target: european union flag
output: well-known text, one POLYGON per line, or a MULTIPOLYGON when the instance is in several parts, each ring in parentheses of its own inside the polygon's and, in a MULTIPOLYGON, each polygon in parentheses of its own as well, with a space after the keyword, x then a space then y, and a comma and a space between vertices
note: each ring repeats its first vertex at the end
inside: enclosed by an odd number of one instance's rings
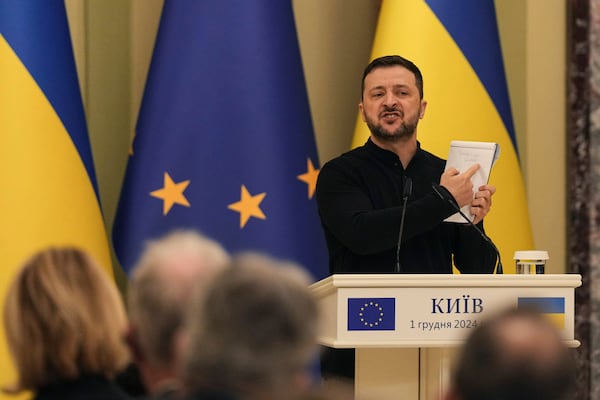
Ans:
POLYGON ((541 313, 552 321, 558 329, 564 329, 565 319, 565 297, 518 297, 518 308, 529 308, 541 313))
POLYGON ((395 298, 348 298, 348 331, 365 330, 395 330, 395 298))
POLYGON ((114 247, 119 260, 127 272, 133 267, 147 239, 161 236, 174 228, 196 229, 219 241, 230 251, 257 250, 300 263, 308 268, 316 280, 327 274, 327 252, 313 196, 319 167, 291 1, 252 0, 179 0, 165 2, 156 43, 114 227, 114 247))

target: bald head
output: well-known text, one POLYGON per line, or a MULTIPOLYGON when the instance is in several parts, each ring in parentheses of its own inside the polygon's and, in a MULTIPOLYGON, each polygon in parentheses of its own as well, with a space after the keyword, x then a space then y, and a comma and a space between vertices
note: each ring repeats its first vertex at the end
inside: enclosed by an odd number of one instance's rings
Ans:
POLYGON ((559 332, 546 317, 534 310, 510 309, 484 322, 474 330, 465 343, 453 377, 453 386, 454 398, 462 400, 499 400, 504 399, 519 400, 523 399, 560 400, 566 397, 574 383, 574 366, 568 349, 563 342, 559 332))
POLYGON ((519 317, 515 316, 498 325, 496 336, 499 342, 504 347, 503 356, 508 364, 513 360, 522 360, 529 363, 537 368, 543 368, 557 362, 564 351, 564 346, 560 342, 560 338, 554 327, 541 320, 542 316, 536 316, 535 319, 523 316, 519 317))

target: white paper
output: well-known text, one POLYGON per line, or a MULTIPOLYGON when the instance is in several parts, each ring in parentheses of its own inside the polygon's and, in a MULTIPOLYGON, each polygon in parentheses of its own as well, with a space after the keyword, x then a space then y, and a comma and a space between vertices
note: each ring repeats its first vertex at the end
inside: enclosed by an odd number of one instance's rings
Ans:
MULTIPOLYGON (((462 173, 475 164, 479 164, 480 167, 471 178, 473 185, 473 194, 475 194, 480 186, 488 183, 490 173, 493 165, 499 157, 500 149, 498 143, 488 142, 462 141, 451 141, 449 153, 446 164, 445 170, 453 167, 462 173)), ((446 219, 445 222, 468 223, 459 213, 456 213, 446 219)), ((470 205, 466 205, 460 209, 472 222, 475 216, 470 213, 470 205)))

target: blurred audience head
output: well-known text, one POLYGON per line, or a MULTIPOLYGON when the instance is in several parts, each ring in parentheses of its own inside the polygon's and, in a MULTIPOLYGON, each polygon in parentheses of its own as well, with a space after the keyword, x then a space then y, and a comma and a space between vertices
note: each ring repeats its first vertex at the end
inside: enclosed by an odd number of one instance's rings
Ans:
POLYGON ((565 399, 574 385, 574 365, 569 350, 564 343, 558 330, 547 317, 532 309, 515 309, 511 308, 486 320, 473 331, 464 344, 454 372, 451 391, 446 400, 560 400, 565 399))
POLYGON ((129 340, 135 360, 147 390, 153 392, 160 390, 163 383, 175 378, 177 365, 175 353, 176 342, 192 295, 195 291, 204 291, 214 277, 229 262, 229 256, 220 244, 194 231, 183 230, 171 233, 157 240, 149 242, 133 270, 128 291, 128 301, 130 321, 129 340))
POLYGON ((310 382, 307 367, 315 355, 318 324, 318 313, 316 301, 309 288, 309 276, 299 266, 260 255, 247 253, 238 256, 216 279, 203 298, 195 298, 188 321, 189 334, 184 369, 184 380, 188 391, 194 393, 210 390, 232 393, 244 399, 287 398, 296 390, 302 390, 310 382))
POLYGON ((62 381, 74 380, 84 375, 102 375, 110 379, 127 364, 129 355, 124 339, 126 324, 125 310, 116 286, 90 256, 76 248, 47 248, 37 253, 25 263, 8 289, 4 307, 4 327, 10 352, 13 357, 19 377, 12 391, 33 390, 62 381))

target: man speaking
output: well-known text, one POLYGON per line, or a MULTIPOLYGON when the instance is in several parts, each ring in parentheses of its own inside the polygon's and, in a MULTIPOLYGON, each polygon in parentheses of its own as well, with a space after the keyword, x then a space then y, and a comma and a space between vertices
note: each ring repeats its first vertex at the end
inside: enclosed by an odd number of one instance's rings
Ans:
MULTIPOLYGON (((362 81, 362 100, 359 104, 360 115, 371 131, 370 138, 363 146, 350 151, 328 162, 322 167, 317 184, 316 195, 321 220, 328 246, 330 273, 424 273, 451 274, 453 264, 463 273, 493 273, 497 258, 496 248, 483 235, 483 219, 490 210, 494 186, 484 185, 478 187, 474 196, 471 177, 480 167, 476 164, 462 173, 452 167, 444 172, 445 161, 421 148, 417 138, 418 121, 424 116, 427 104, 423 99, 423 80, 419 67, 401 56, 393 55, 376 58, 365 68, 362 81), (469 224, 447 223, 442 221, 456 212, 456 207, 470 206, 470 211, 480 232, 469 224)), ((353 351, 325 352, 322 367, 326 377, 330 362, 334 364, 331 374, 353 377, 353 351), (351 354, 340 360, 330 354, 351 354)))
POLYGON ((496 262, 496 252, 473 227, 467 224, 443 223, 443 220, 456 212, 456 208, 436 193, 431 184, 438 184, 448 192, 460 207, 470 204, 475 223, 483 231, 483 219, 490 209, 494 186, 486 185, 480 186, 474 196, 470 178, 478 168, 476 164, 462 174, 452 168, 444 173, 445 161, 421 148, 417 138, 417 124, 425 113, 427 102, 423 100, 423 80, 419 68, 410 61, 399 56, 385 56, 372 61, 364 71, 362 85, 362 100, 358 107, 362 117, 372 133, 366 144, 326 163, 320 171, 316 192, 320 216, 328 244, 330 273, 381 273, 394 272, 405 190, 405 181, 412 180, 412 189, 407 202, 399 256, 402 273, 452 273, 452 262, 463 273, 492 273, 496 262))

